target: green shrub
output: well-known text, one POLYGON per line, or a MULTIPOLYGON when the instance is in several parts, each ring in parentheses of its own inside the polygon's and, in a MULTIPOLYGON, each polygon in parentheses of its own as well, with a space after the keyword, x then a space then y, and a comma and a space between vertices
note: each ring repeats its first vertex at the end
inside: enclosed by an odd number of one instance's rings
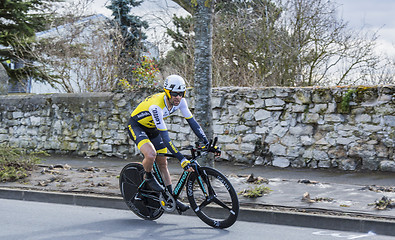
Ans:
POLYGON ((29 176, 29 171, 32 171, 37 164, 42 160, 38 156, 47 154, 43 152, 36 152, 28 153, 22 149, 9 147, 5 146, 0 146, 0 181, 4 182, 11 181, 17 181, 18 179, 22 179, 29 176))
POLYGON ((353 99, 353 96, 355 92, 356 94, 356 89, 352 89, 348 90, 342 99, 340 106, 341 113, 349 113, 351 109, 350 104, 350 103, 353 99))
POLYGON ((239 193, 240 194, 245 197, 250 198, 255 198, 260 197, 271 192, 272 190, 268 187, 261 185, 255 187, 247 189, 244 190, 239 193))

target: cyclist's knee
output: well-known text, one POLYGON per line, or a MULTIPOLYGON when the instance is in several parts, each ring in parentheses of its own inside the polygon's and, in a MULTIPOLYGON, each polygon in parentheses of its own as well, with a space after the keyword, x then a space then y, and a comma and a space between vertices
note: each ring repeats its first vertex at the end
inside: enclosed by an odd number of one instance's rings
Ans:
POLYGON ((144 154, 144 158, 151 162, 154 162, 156 157, 156 152, 154 151, 149 151, 145 153, 144 154))
POLYGON ((142 146, 141 146, 140 150, 143 154, 145 159, 146 159, 151 162, 155 161, 156 155, 156 151, 152 143, 146 143, 142 146))

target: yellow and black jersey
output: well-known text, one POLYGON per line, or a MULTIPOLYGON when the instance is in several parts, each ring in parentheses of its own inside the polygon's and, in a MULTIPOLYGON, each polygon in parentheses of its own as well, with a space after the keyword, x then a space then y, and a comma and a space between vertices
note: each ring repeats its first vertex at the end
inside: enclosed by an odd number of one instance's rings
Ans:
MULTIPOLYGON (((163 92, 148 97, 136 107, 136 109, 132 112, 131 117, 136 122, 142 126, 151 129, 155 129, 159 130, 160 135, 167 149, 168 149, 181 161, 184 157, 178 151, 170 140, 166 125, 164 121, 166 118, 179 109, 184 117, 185 118, 195 134, 200 139, 206 144, 208 141, 202 129, 193 117, 193 116, 188 107, 186 100, 182 98, 180 103, 178 106, 174 106, 170 108, 167 105, 165 93, 163 92)), ((141 141, 137 141, 136 144, 140 147, 146 140, 141 141)), ((134 141, 136 141, 137 137, 131 133, 134 141)), ((130 125, 130 129, 134 127, 130 125)))
POLYGON ((184 118, 188 119, 192 118, 192 115, 188 108, 187 101, 183 98, 178 106, 173 106, 170 110, 166 103, 166 97, 164 91, 163 93, 159 93, 148 97, 142 102, 138 105, 136 109, 132 112, 131 116, 139 123, 144 126, 150 128, 155 128, 155 127, 159 130, 167 130, 164 120, 165 119, 177 110, 179 109, 184 117, 184 118))

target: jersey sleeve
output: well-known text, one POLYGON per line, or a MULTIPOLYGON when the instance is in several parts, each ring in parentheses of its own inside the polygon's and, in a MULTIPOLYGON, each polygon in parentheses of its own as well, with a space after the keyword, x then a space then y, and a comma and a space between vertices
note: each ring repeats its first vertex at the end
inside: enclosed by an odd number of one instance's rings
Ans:
POLYGON ((167 127, 164 121, 163 116, 163 111, 160 107, 156 105, 153 105, 149 107, 149 111, 151 115, 157 129, 161 131, 167 131, 167 127))
POLYGON ((203 130, 193 116, 188 107, 186 100, 183 98, 180 104, 180 110, 182 114, 187 121, 193 131, 198 138, 205 144, 209 143, 208 142, 208 140, 203 130))
POLYGON ((165 145, 174 156, 181 162, 184 158, 184 157, 178 150, 174 145, 169 136, 168 130, 163 118, 163 112, 162 110, 159 106, 153 105, 149 108, 149 112, 151 113, 152 117, 157 129, 158 129, 161 137, 165 145))

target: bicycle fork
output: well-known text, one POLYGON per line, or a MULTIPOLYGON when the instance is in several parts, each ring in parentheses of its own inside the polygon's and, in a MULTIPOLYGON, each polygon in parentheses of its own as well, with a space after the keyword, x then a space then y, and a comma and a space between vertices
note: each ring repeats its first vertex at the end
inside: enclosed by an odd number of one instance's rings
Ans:
POLYGON ((197 173, 197 177, 198 183, 202 191, 206 198, 210 196, 211 195, 215 196, 215 194, 212 187, 207 175, 203 172, 204 173, 197 173), (206 186, 203 184, 206 183, 207 187, 207 189, 206 190, 206 186), (204 178, 206 179, 203 179, 204 178))

